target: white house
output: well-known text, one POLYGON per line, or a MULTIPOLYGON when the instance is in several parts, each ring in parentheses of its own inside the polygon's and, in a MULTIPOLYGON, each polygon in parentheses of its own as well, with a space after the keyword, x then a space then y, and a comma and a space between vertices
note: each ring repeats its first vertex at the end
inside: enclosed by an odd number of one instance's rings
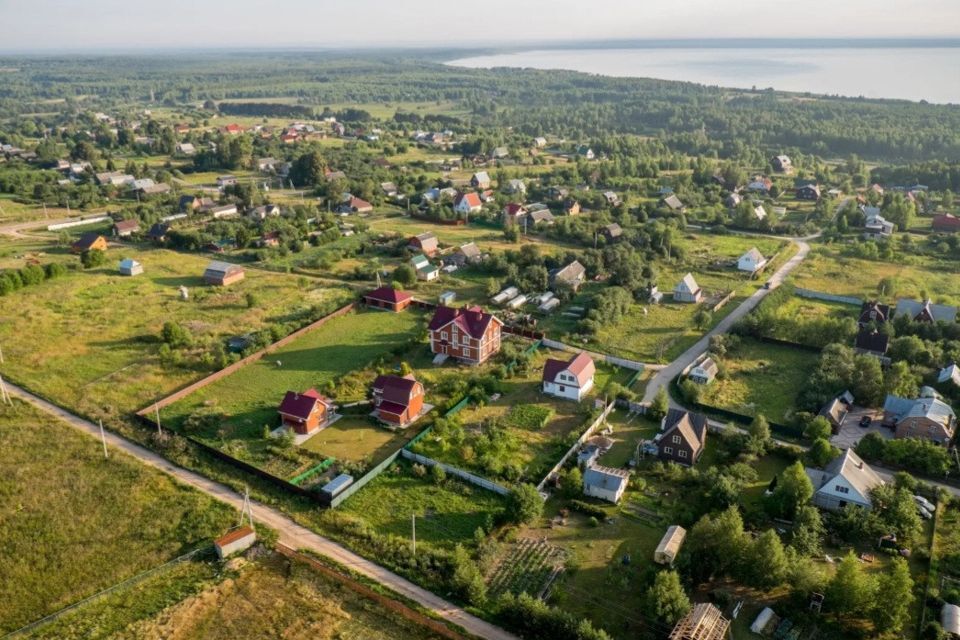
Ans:
POLYGON ((674 301, 679 302, 697 303, 701 301, 703 296, 703 291, 696 282, 691 273, 687 273, 680 282, 674 287, 673 296, 674 301))
POLYGON ((738 261, 738 270, 750 273, 754 273, 764 267, 767 261, 758 250, 755 246, 740 257, 738 261))
POLYGON ((954 363, 940 370, 938 377, 938 382, 943 383, 949 381, 960 388, 960 367, 955 363, 954 363))
POLYGON ((135 260, 127 258, 120 261, 119 266, 119 271, 121 275, 130 276, 135 276, 143 273, 143 267, 141 263, 135 260))
POLYGON ((699 384, 708 384, 714 380, 719 370, 718 366, 711 356, 707 355, 694 365, 691 369, 688 375, 690 379, 699 384))
POLYGON ((871 491, 885 482, 849 448, 843 454, 832 461, 822 470, 810 468, 805 470, 814 487, 813 503, 823 509, 837 511, 848 505, 853 505, 867 509, 872 509, 871 491))
POLYGON ((436 266, 430 263, 426 256, 420 254, 411 258, 411 264, 416 271, 418 280, 431 281, 439 277, 439 268, 436 266))
POLYGON ((596 465, 587 468, 583 475, 583 490, 585 495, 605 500, 614 503, 618 503, 627 487, 629 479, 629 471, 596 465))
POLYGON ((544 393, 558 397, 580 401, 592 388, 594 383, 595 367, 593 360, 586 352, 582 352, 568 361, 547 359, 544 365, 542 379, 544 393))

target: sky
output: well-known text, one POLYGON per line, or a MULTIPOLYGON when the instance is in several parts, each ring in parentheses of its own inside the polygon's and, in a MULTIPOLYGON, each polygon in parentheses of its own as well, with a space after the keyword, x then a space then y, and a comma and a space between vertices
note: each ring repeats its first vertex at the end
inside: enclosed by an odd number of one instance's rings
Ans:
POLYGON ((0 0, 0 50, 8 52, 223 48, 240 49, 357 47, 526 45, 544 42, 637 38, 705 38, 960 37, 960 0, 805 0, 779 3, 766 0, 489 0, 478 1, 434 0, 163 0, 146 3, 133 0, 0 0))

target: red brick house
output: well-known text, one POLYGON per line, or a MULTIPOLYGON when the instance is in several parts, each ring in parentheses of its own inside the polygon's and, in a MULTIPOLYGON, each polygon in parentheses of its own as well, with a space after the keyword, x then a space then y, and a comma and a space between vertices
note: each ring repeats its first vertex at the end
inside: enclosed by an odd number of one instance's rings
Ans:
POLYGON ((364 302, 368 307, 383 309, 398 312, 402 311, 412 303, 413 299, 411 294, 404 291, 400 291, 388 286, 383 286, 368 293, 363 296, 364 302))
POLYGON ((705 415, 674 409, 670 409, 661 424, 661 431, 656 440, 659 458, 666 461, 670 461, 689 466, 695 465, 705 447, 708 423, 705 415))
POLYGON ((446 355, 471 364, 480 364, 500 350, 502 321, 491 314, 485 313, 480 307, 454 308, 439 305, 429 325, 431 348, 433 353, 446 355))
POLYGON ((298 434, 305 435, 318 430, 327 419, 329 410, 333 407, 331 401, 318 393, 315 389, 312 388, 302 393, 288 391, 278 409, 282 425, 288 427, 298 434))
POLYGON ((948 213, 944 214, 938 214, 933 217, 932 228, 934 231, 951 233, 960 231, 960 218, 948 213))
POLYGON ((402 377, 393 375, 381 375, 376 378, 373 385, 373 397, 375 408, 375 416, 381 421, 388 424, 405 427, 420 417, 423 410, 424 396, 424 386, 411 375, 402 377))

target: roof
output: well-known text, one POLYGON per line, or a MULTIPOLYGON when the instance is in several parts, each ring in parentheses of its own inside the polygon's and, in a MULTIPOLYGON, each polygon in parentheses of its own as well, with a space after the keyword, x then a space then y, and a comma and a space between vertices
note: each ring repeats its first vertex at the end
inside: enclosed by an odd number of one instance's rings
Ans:
POLYGON ((526 214, 527 210, 522 204, 511 202, 504 207, 504 211, 505 215, 510 216, 518 216, 526 214))
POLYGON ((684 289, 692 293, 693 293, 701 289, 697 284, 691 273, 687 273, 682 279, 681 281, 677 286, 678 289, 684 289))
POLYGON ((712 376, 714 376, 718 373, 719 369, 717 364, 712 357, 708 356, 709 357, 704 358, 700 363, 696 364, 694 368, 698 368, 708 373, 712 376))
POLYGON ((721 610, 709 603, 697 603, 676 625, 669 635, 669 640, 722 640, 726 638, 730 623, 721 614, 721 610))
POLYGON ((459 206, 460 202, 466 201, 467 205, 473 208, 480 208, 482 205, 479 195, 473 192, 468 193, 462 193, 457 195, 454 202, 454 206, 459 206))
POLYGON ((293 391, 288 391, 283 400, 278 408, 278 412, 284 414, 303 419, 307 419, 311 414, 318 403, 329 404, 318 392, 312 388, 302 393, 298 393, 293 391))
POLYGON ((149 237, 157 238, 165 236, 170 230, 170 225, 163 223, 154 223, 148 232, 149 237))
POLYGON ((406 291, 397 290, 392 287, 387 286, 383 286, 372 291, 364 295, 365 298, 369 298, 395 304, 411 299, 412 295, 406 291))
POLYGON ((543 381, 548 382, 554 382, 558 374, 564 371, 568 371, 576 377, 580 387, 583 387, 594 375, 596 370, 592 358, 585 352, 581 352, 568 361, 553 359, 547 359, 544 365, 542 377, 543 381))
POLYGON ((483 311, 480 307, 458 308, 447 307, 440 305, 436 310, 428 328, 432 332, 455 322, 459 328, 475 339, 481 339, 492 321, 502 325, 501 321, 494 316, 483 311))
POLYGON ((889 414, 898 421, 908 418, 925 418, 941 424, 947 424, 955 418, 954 412, 950 406, 938 398, 925 397, 914 399, 905 399, 891 394, 886 397, 884 404, 884 412, 889 414))
POLYGON ((220 537, 215 540, 215 545, 222 547, 242 539, 252 534, 255 534, 254 530, 248 525, 244 525, 233 530, 220 537))
POLYGON ((374 392, 379 394, 383 401, 399 404, 404 409, 409 403, 410 398, 419 383, 412 375, 402 377, 394 375, 380 375, 375 380, 373 384, 374 392))
POLYGON ((470 242, 459 247, 459 252, 468 258, 476 258, 481 256, 481 252, 478 246, 474 242, 470 242))
POLYGON ((675 210, 682 209, 683 205, 679 198, 676 195, 672 194, 663 199, 664 204, 671 209, 675 210))
POLYGON ((674 431, 678 432, 687 444, 696 449, 703 446, 708 424, 708 420, 705 415, 671 408, 664 419, 661 442, 666 441, 666 435, 674 431))
POLYGON ((115 222, 115 227, 118 232, 129 231, 134 231, 139 229, 139 221, 134 219, 129 220, 122 220, 116 223, 115 222))
POLYGON ((679 550, 683 542, 686 535, 686 530, 682 527, 678 525, 672 525, 667 530, 657 546, 655 553, 658 554, 668 552, 675 557, 679 550))
POLYGON ((73 243, 72 247, 79 249, 89 249, 99 240, 103 238, 101 234, 94 232, 91 232, 82 234, 79 239, 73 243))
POLYGON ((940 370, 938 377, 938 382, 952 381, 956 385, 960 386, 960 368, 954 363, 940 370))
POLYGON ((120 269, 131 269, 141 265, 140 263, 133 259, 127 258, 120 261, 119 266, 120 269))
POLYGON ((765 259, 756 247, 753 247, 741 256, 740 260, 748 258, 752 260, 757 263, 761 262, 765 259))
POLYGON ((896 306, 896 314, 904 314, 909 315, 913 320, 925 312, 934 321, 955 322, 957 314, 957 307, 944 305, 934 304, 928 299, 922 302, 906 299, 898 299, 896 306))
POLYGON ((436 249, 438 244, 438 239, 434 233, 426 232, 414 236, 411 240, 411 244, 416 240, 424 250, 436 249))
POLYGON ((535 222, 550 222, 555 220, 554 214, 546 209, 534 211, 530 214, 530 218, 535 222))
MULTIPOLYGON (((885 483, 852 449, 846 449, 843 454, 832 460, 824 469, 828 481, 839 476, 843 477, 846 481, 864 497, 869 497, 871 490, 885 483)), ((821 483, 818 487, 815 483, 815 489, 819 490, 825 483, 821 483)))
POLYGON ((608 237, 613 238, 619 237, 623 232, 622 228, 619 224, 615 223, 608 224, 604 228, 604 232, 608 237))
POLYGON ((955 230, 956 229, 960 229, 960 218, 948 213, 942 214, 935 215, 932 222, 932 226, 935 228, 955 230))
POLYGON ((581 280, 585 277, 585 268, 578 260, 574 260, 573 262, 555 271, 552 276, 555 281, 559 281, 567 283, 575 283, 581 280))
POLYGON ((585 486, 589 486, 598 487, 611 490, 618 490, 629 480, 629 471, 596 465, 588 468, 583 475, 583 481, 585 486))
POLYGON ((221 273, 226 274, 244 270, 238 265, 221 261, 211 261, 206 268, 205 273, 221 273))
POLYGON ((839 425, 847 412, 847 405, 839 397, 833 399, 825 405, 820 411, 818 415, 826 418, 836 425, 839 425))
POLYGON ((482 171, 476 173, 471 177, 480 183, 485 182, 490 182, 490 177, 486 171, 482 171))
POLYGON ((867 322, 871 321, 882 322, 886 322, 890 317, 890 309, 889 305, 882 304, 877 301, 866 301, 861 304, 860 319, 861 322, 867 322))
POLYGON ((888 348, 889 342, 889 335, 875 331, 871 331, 867 328, 862 328, 858 333, 855 340, 855 348, 877 353, 885 354, 888 348))
POLYGON ((960 608, 955 604, 945 603, 942 608, 940 617, 941 625, 945 631, 952 635, 960 635, 960 608))

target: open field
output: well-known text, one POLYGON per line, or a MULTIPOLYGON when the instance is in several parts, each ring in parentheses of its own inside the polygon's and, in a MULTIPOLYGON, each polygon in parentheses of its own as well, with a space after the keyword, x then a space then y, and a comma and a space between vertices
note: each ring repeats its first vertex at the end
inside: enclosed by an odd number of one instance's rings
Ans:
POLYGON ((65 276, 28 287, 0 299, 0 340, 6 361, 4 373, 27 387, 81 413, 106 417, 134 410, 201 376, 204 369, 162 364, 159 355, 161 328, 166 321, 176 322, 189 330, 197 341, 215 341, 311 315, 314 308, 333 308, 346 301, 346 291, 313 286, 305 279, 248 269, 245 280, 225 289, 205 286, 201 277, 209 258, 166 251, 129 248, 109 251, 106 266, 88 271, 71 271, 65 276), (117 275, 115 262, 125 255, 143 263, 145 274, 131 278, 117 275), (190 300, 179 300, 178 286, 189 287, 190 300), (245 295, 251 294, 257 303, 251 308, 245 295))
POLYGON ((0 519, 3 523, 0 585, 4 585, 3 605, 0 609, 0 634, 38 619, 109 586, 161 564, 197 546, 204 546, 236 521, 232 510, 200 493, 177 485, 171 478, 114 451, 104 460, 100 443, 18 401, 0 409, 0 479, 0 519))
POLYGON ((819 359, 817 353, 745 338, 740 347, 728 355, 723 361, 726 371, 726 377, 719 377, 704 387, 700 400, 702 404, 713 406, 748 415, 762 414, 770 420, 782 422, 788 414, 794 412, 796 398, 819 359))
POLYGON ((72 215, 91 214, 93 210, 79 212, 75 210, 69 210, 48 204, 45 211, 43 205, 17 203, 11 194, 0 194, 0 222, 4 223, 21 222, 65 219, 72 215))

